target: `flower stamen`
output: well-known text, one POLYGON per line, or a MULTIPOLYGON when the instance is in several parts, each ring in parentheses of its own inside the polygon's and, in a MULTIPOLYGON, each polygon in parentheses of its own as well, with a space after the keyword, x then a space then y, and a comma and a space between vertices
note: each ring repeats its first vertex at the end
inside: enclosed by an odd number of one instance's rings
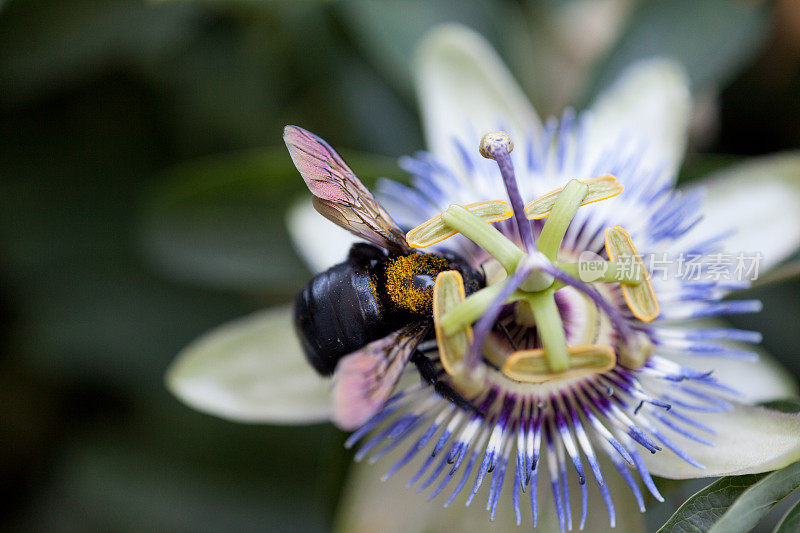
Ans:
POLYGON ((452 270, 439 273, 436 279, 433 291, 433 316, 437 343, 439 350, 439 357, 443 367, 447 373, 455 378, 466 390, 475 391, 481 390, 477 373, 472 365, 465 365, 465 358, 469 348, 473 343, 473 334, 471 326, 467 325, 450 334, 444 332, 441 325, 441 317, 452 307, 465 300, 465 290, 462 276, 457 271, 452 270))
POLYGON ((544 350, 540 348, 532 350, 520 350, 512 353, 503 365, 500 370, 508 378, 525 383, 544 383, 551 381, 590 376, 607 372, 616 366, 617 358, 612 347, 607 344, 588 344, 581 346, 571 346, 567 348, 570 359, 570 368, 563 372, 554 372, 550 369, 544 350))
MULTIPOLYGON (((527 327, 535 327, 542 344, 542 359, 552 374, 563 374, 571 368, 571 358, 562 321, 554 296, 555 291, 567 285, 575 285, 576 280, 553 265, 568 227, 581 205, 614 196, 623 190, 615 177, 609 175, 583 182, 573 179, 564 187, 531 202, 528 206, 539 218, 548 217, 540 236, 537 250, 516 181, 509 153, 514 148, 511 138, 503 132, 486 133, 481 140, 480 151, 483 156, 494 160, 498 163, 527 255, 515 244, 491 224, 491 218, 482 217, 474 210, 453 204, 444 212, 409 232, 407 238, 410 243, 429 245, 459 232, 480 246, 497 260, 506 272, 508 279, 474 293, 469 299, 457 299, 435 314, 436 327, 442 338, 463 334, 475 322, 475 337, 471 340, 467 353, 462 355, 463 346, 459 346, 458 358, 464 358, 467 369, 475 369, 481 359, 485 341, 494 327, 504 305, 516 302, 518 315, 527 317, 527 327), (561 279, 555 283, 554 272, 562 273, 561 279)), ((630 342, 629 352, 639 345, 632 330, 621 315, 595 290, 582 283, 577 286, 609 314, 624 343, 630 342)), ((642 274, 635 272, 621 281, 631 289, 641 284, 642 274)), ((623 271, 622 264, 604 263, 604 270, 616 273, 623 271)), ((446 362, 445 370, 453 376, 462 372, 446 362)), ((641 366, 643 362, 629 357, 631 365, 641 366)), ((488 203, 495 207, 507 203, 488 203)), ((607 273, 603 281, 612 281, 607 273)))
MULTIPOLYGON (((616 196, 625 189, 613 175, 605 175, 580 182, 588 187, 587 193, 581 204, 581 206, 607 199, 616 196)), ((531 220, 541 219, 547 217, 554 206, 559 196, 565 189, 562 187, 538 197, 525 206, 526 217, 531 220)))
POLYGON ((557 198, 538 240, 539 249, 551 262, 556 260, 559 248, 569 225, 588 193, 588 185, 572 179, 563 189, 557 198))
MULTIPOLYGON (((443 214, 440 214, 413 229, 407 233, 406 240, 411 248, 425 248, 442 241, 456 234, 457 231, 443 220, 443 214)), ((508 203, 498 200, 473 203, 462 208, 489 223, 495 223, 510 218, 513 214, 508 203)))
POLYGON ((574 277, 579 277, 587 270, 591 272, 592 281, 609 282, 619 282, 625 284, 637 285, 643 281, 643 273, 641 269, 634 267, 632 269, 630 262, 608 261, 597 260, 590 263, 598 265, 590 268, 586 265, 591 262, 583 261, 578 263, 564 262, 555 262, 555 267, 574 277))
POLYGON ((551 372, 558 373, 567 371, 572 366, 568 349, 564 327, 554 296, 554 291, 549 290, 544 292, 530 294, 527 300, 530 305, 537 327, 537 331, 543 347, 547 365, 551 372))
POLYGON ((467 209, 458 205, 452 205, 440 215, 447 227, 463 235, 474 242, 495 258, 503 267, 509 275, 514 272, 524 253, 518 246, 496 228, 467 209))
MULTIPOLYGON (((469 296, 464 300, 456 304, 445 313, 440 320, 440 325, 444 333, 448 335, 452 335, 466 325, 476 322, 501 292, 508 280, 504 280, 479 290, 469 296)), ((515 297, 513 293, 507 301, 515 297)))
POLYGON ((635 269, 643 273, 643 282, 635 285, 627 284, 622 284, 622 290, 627 306, 638 319, 644 322, 651 322, 658 316, 660 309, 651 280, 641 257, 637 252, 628 233, 621 226, 606 228, 605 239, 605 245, 610 259, 623 258, 634 261, 635 269))

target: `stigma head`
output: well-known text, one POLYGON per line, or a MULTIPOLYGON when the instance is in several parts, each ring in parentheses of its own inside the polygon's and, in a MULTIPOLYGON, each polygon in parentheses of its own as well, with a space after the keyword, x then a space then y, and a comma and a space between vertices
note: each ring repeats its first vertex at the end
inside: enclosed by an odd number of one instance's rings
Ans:
POLYGON ((481 139, 479 148, 480 154, 487 159, 495 159, 495 154, 497 150, 503 150, 507 153, 513 152, 514 146, 513 141, 508 133, 501 131, 485 133, 481 139))

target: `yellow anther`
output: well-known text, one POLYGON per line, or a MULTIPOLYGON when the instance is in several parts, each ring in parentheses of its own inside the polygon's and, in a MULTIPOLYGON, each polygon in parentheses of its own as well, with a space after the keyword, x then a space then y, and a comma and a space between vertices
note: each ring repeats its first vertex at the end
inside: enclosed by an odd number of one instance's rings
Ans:
POLYGON ((463 360, 473 339, 472 327, 468 325, 451 334, 446 334, 441 325, 441 320, 446 312, 465 300, 465 292, 462 276, 457 271, 452 270, 439 273, 434 284, 433 297, 433 316, 437 343, 441 362, 446 372, 451 375, 463 374, 463 360))
MULTIPOLYGON (((442 215, 440 214, 418 226, 407 233, 406 238, 409 245, 414 248, 424 248, 442 241, 456 234, 442 219, 442 215)), ((508 203, 499 200, 479 202, 467 205, 465 208, 488 223, 498 222, 509 218, 514 214, 508 203)))
MULTIPOLYGON (((581 182, 586 184, 588 188, 587 193, 581 205, 585 205, 607 199, 620 194, 624 188, 613 175, 606 175, 581 182)), ((562 187, 537 198, 526 205, 525 209, 526 217, 531 220, 540 219, 547 217, 554 206, 556 201, 563 189, 562 187)))
POLYGON ((651 322, 658 316, 660 309, 649 274, 640 256, 636 250, 628 233, 622 227, 616 226, 607 228, 605 234, 605 245, 609 258, 613 261, 632 261, 631 267, 639 270, 642 274, 642 279, 640 283, 636 284, 621 283, 621 287, 626 304, 636 318, 644 322, 651 322))
POLYGON ((631 369, 639 369, 643 367, 654 351, 654 345, 648 336, 643 332, 637 332, 636 335, 625 343, 620 343, 617 348, 619 364, 631 369))
POLYGON ((556 372, 551 371, 543 349, 525 350, 513 352, 503 365, 501 371, 504 375, 513 380, 526 383, 543 383, 556 380, 562 380, 599 374, 609 371, 616 365, 616 358, 613 348, 608 345, 599 345, 594 344, 566 348, 570 358, 570 365, 567 370, 556 372))

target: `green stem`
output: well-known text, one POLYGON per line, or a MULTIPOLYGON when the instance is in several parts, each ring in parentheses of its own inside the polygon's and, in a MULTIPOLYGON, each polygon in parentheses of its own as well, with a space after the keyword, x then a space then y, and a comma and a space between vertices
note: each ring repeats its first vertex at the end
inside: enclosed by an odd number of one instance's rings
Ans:
MULTIPOLYGON (((480 246, 497 260, 505 270, 509 276, 515 272, 520 260, 524 255, 523 251, 492 225, 465 208, 457 205, 452 205, 442 213, 442 219, 447 226, 465 236, 480 246)), ((553 281, 552 277, 545 273, 535 269, 524 282, 521 288, 528 291, 536 291, 543 290, 552 285, 553 281)))
POLYGON ((588 186, 576 180, 570 180, 559 195, 537 241, 538 248, 550 261, 555 261, 561 242, 572 219, 585 198, 588 191, 588 186))
POLYGON ((442 213, 442 219, 447 226, 465 236, 480 246, 497 260, 509 274, 514 272, 524 252, 492 225, 463 207, 456 205, 452 205, 442 213))
POLYGON ((603 272, 591 271, 581 271, 580 267, 582 263, 556 263, 557 268, 561 269, 568 274, 584 281, 617 282, 633 285, 638 285, 643 279, 642 272, 635 268, 631 268, 631 263, 624 263, 612 261, 592 261, 606 266, 600 268, 603 272))
POLYGON ((570 357, 567 348, 564 326, 552 291, 546 291, 541 293, 529 294, 528 301, 531 306, 541 340, 548 366, 552 372, 561 372, 570 369, 570 357))
POLYGON ((484 288, 472 294, 464 300, 454 306, 443 315, 440 322, 443 332, 448 335, 453 335, 463 328, 473 323, 481 317, 494 299, 495 299, 507 282, 507 279, 492 285, 484 288))

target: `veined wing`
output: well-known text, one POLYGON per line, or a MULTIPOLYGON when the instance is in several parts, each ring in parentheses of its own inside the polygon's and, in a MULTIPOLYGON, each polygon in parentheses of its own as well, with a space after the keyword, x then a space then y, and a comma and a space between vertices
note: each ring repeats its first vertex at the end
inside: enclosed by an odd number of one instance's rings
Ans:
POLYGON ((334 376, 333 397, 333 421, 343 430, 355 430, 369 420, 389 398, 405 367, 417 346, 425 336, 430 326, 425 322, 415 322, 405 327, 367 345, 363 348, 344 357, 339 361, 334 376))
POLYGON ((325 141, 312 133, 297 126, 286 126, 284 130, 284 140, 294 163, 314 197, 313 204, 318 212, 333 222, 354 234, 374 244, 398 253, 408 254, 412 251, 406 242, 404 234, 372 194, 363 184, 334 149, 325 141))

